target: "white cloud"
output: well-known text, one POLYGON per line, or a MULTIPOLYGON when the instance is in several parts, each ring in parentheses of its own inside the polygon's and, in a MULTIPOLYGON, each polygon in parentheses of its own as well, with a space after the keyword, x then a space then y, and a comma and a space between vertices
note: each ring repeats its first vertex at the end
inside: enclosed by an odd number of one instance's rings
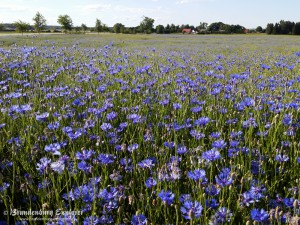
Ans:
POLYGON ((30 8, 25 6, 12 4, 9 5, 9 4, 5 5, 1 5, 0 7, 0 11, 3 12, 7 13, 10 12, 23 12, 29 10, 30 10, 30 8))
POLYGON ((211 2, 215 0, 179 0, 181 1, 177 1, 176 4, 187 4, 191 3, 206 2, 211 2))
POLYGON ((111 4, 92 4, 90 5, 85 5, 83 8, 84 11, 91 12, 96 12, 108 10, 111 8, 111 4))

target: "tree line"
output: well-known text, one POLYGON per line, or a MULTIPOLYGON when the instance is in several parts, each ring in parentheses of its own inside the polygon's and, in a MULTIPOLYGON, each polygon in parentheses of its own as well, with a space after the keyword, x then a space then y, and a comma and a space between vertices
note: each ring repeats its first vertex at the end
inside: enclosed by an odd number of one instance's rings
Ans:
MULTIPOLYGON (((149 17, 144 16, 138 26, 134 27, 127 27, 121 23, 116 23, 113 27, 109 27, 97 18, 94 27, 89 27, 85 24, 81 24, 81 26, 74 26, 71 17, 68 15, 59 15, 57 21, 62 26, 51 31, 56 32, 73 32, 84 33, 88 31, 100 33, 101 32, 107 32, 128 34, 143 33, 150 33, 165 34, 187 32, 187 29, 190 33, 207 34, 213 33, 216 34, 230 34, 235 33, 239 34, 251 32, 273 34, 289 34, 300 35, 300 22, 296 23, 294 22, 281 20, 279 23, 268 23, 265 29, 260 26, 253 30, 249 30, 238 24, 234 25, 226 24, 222 22, 216 22, 209 24, 205 22, 201 22, 197 27, 187 24, 179 25, 171 24, 154 26, 155 20, 149 17)), ((34 23, 32 27, 29 23, 19 20, 14 23, 15 29, 22 34, 27 31, 34 29, 38 33, 51 30, 46 30, 47 26, 45 17, 38 11, 32 19, 34 23)), ((0 24, 0 30, 4 30, 3 24, 0 24)))

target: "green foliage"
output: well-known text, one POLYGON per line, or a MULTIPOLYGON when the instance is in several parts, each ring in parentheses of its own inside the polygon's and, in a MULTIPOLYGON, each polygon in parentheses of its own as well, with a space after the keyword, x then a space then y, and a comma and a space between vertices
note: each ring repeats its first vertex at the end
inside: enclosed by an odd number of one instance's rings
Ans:
POLYGON ((0 31, 3 31, 4 30, 4 26, 1 22, 0 24, 0 31))
POLYGON ((260 26, 259 25, 256 29, 256 32, 261 33, 263 32, 263 28, 260 26))
POLYGON ((266 33, 268 34, 272 34, 273 32, 274 24, 272 23, 268 23, 266 29, 266 33))
POLYGON ((296 35, 300 35, 300 22, 299 22, 295 24, 292 31, 292 34, 296 35))
POLYGON ((89 29, 88 28, 86 25, 87 24, 81 24, 81 29, 84 33, 85 32, 89 29))
POLYGON ((163 25, 159 25, 157 26, 156 27, 156 33, 159 34, 163 34, 165 29, 163 25))
POLYGON ((64 30, 66 30, 71 31, 73 26, 73 23, 71 17, 68 15, 60 15, 58 18, 57 22, 61 25, 64 30))
POLYGON ((121 23, 116 23, 113 27, 114 34, 115 33, 124 33, 125 31, 125 26, 121 23))
POLYGON ((30 25, 29 24, 29 23, 24 22, 20 20, 14 23, 14 24, 16 28, 16 31, 23 34, 24 32, 28 31, 30 25))
POLYGON ((34 27, 37 32, 40 33, 44 28, 45 30, 46 22, 46 18, 45 20, 44 16, 40 13, 38 11, 33 19, 34 23, 34 27))
POLYGON ((96 19, 95 27, 95 31, 98 33, 102 32, 103 31, 103 27, 102 22, 98 19, 96 19))
POLYGON ((143 19, 140 24, 140 28, 141 32, 146 33, 152 33, 152 31, 154 23, 155 20, 151 18, 147 17, 144 16, 143 19))

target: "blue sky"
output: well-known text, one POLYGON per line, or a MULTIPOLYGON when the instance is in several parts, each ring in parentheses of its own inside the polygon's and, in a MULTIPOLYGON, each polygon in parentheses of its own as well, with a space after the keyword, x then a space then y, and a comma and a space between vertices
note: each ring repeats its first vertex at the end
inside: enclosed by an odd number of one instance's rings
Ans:
POLYGON ((126 26, 138 26, 144 15, 155 19, 155 25, 161 24, 164 25, 174 23, 175 25, 188 24, 196 26, 203 22, 211 23, 219 21, 230 24, 239 24, 249 28, 255 28, 259 25, 265 27, 268 22, 278 22, 282 19, 296 22, 300 22, 300 13, 299 15, 300 4, 300 0, 172 0, 76 0, 0 0, 0 23, 14 22, 20 19, 31 24, 33 23, 32 19, 37 11, 43 14, 47 21, 47 25, 58 25, 57 20, 58 16, 62 14, 67 14, 72 18, 74 26, 79 26, 83 23, 89 26, 95 26, 96 17, 108 26, 112 26, 119 21, 126 26))

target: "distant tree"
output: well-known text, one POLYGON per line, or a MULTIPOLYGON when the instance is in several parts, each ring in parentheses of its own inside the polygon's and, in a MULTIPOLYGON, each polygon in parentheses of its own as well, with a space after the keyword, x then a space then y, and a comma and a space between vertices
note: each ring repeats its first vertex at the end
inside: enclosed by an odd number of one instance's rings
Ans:
POLYGON ((84 33, 85 32, 89 29, 88 28, 86 25, 87 24, 81 24, 81 29, 84 33))
POLYGON ((81 31, 81 27, 80 26, 76 26, 75 28, 74 26, 75 32, 79 33, 81 31))
POLYGON ((213 33, 221 31, 223 29, 225 24, 221 22, 215 22, 213 23, 208 26, 208 30, 213 33))
POLYGON ((177 27, 173 24, 170 25, 169 33, 176 33, 177 32, 176 28, 177 27))
POLYGON ((172 33, 171 28, 171 27, 168 23, 165 28, 164 26, 164 33, 168 34, 171 33, 172 33))
POLYGON ((281 30, 279 24, 277 23, 276 22, 273 28, 272 34, 281 34, 281 30))
POLYGON ((262 33, 263 29, 261 26, 259 26, 256 28, 256 32, 261 33, 262 33))
POLYGON ((44 28, 45 30, 46 24, 46 20, 43 15, 39 12, 37 12, 33 19, 34 23, 35 32, 36 30, 39 34, 44 28))
POLYGON ((274 24, 272 23, 268 23, 266 29, 266 33, 268 34, 272 34, 273 32, 274 24))
POLYGON ((125 29, 125 26, 121 23, 116 23, 113 27, 114 32, 117 33, 124 33, 125 29))
POLYGON ((291 34, 294 26, 295 24, 294 22, 281 20, 279 23, 281 34, 291 34))
POLYGON ((142 21, 140 23, 140 28, 141 32, 148 33, 152 33, 152 31, 154 23, 155 20, 151 18, 147 17, 144 16, 142 21))
POLYGON ((16 31, 23 34, 26 30, 27 32, 30 26, 29 24, 20 20, 14 23, 14 24, 16 28, 16 31))
POLYGON ((98 34, 103 31, 103 26, 100 20, 98 19, 96 19, 95 27, 95 31, 99 33, 98 34))
POLYGON ((163 34, 164 33, 164 29, 165 29, 163 25, 157 25, 156 28, 156 33, 159 34, 163 34))
POLYGON ((296 22, 298 23, 295 23, 293 28, 292 33, 294 35, 300 35, 300 22, 296 22))
POLYGON ((4 26, 1 22, 0 24, 0 31, 3 31, 4 30, 4 26))
POLYGON ((196 27, 198 31, 202 30, 206 30, 208 27, 208 23, 204 22, 200 22, 200 25, 196 27))
POLYGON ((61 25, 64 30, 68 30, 68 31, 72 30, 73 24, 72 20, 69 15, 60 15, 58 18, 57 22, 61 25))

